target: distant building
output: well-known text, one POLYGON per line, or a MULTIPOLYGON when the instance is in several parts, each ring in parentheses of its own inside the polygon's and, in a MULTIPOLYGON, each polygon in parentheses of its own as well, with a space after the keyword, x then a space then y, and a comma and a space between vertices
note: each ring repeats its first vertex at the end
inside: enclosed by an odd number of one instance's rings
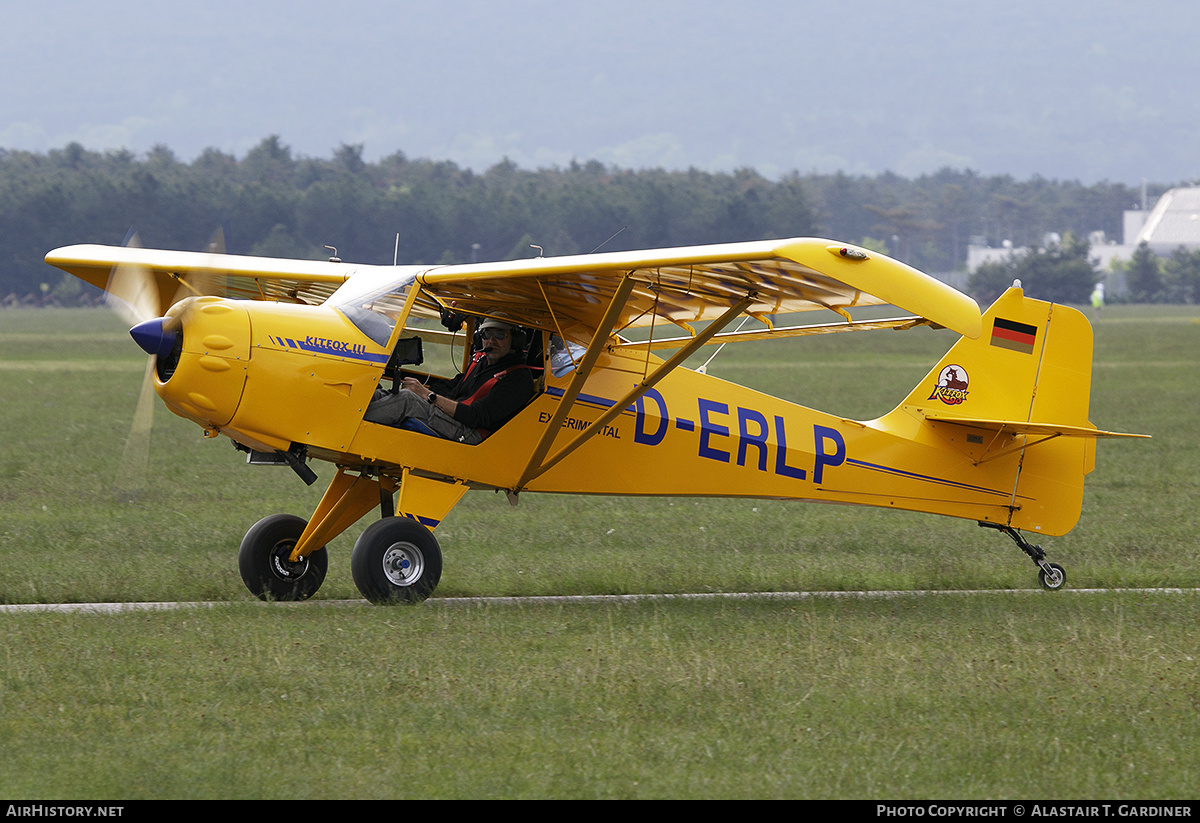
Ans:
MULTIPOLYGON (((1102 232, 1092 232, 1089 236, 1091 257, 1095 260, 1100 271, 1111 271, 1112 262, 1129 260, 1142 242, 1146 242, 1153 253, 1164 258, 1181 246, 1189 249, 1200 248, 1200 187, 1173 188, 1160 197, 1152 209, 1128 210, 1124 212, 1122 243, 1108 242, 1102 232)), ((1006 241, 1000 249, 979 245, 968 245, 967 258, 967 270, 972 273, 983 263, 1004 261, 1014 254, 1027 252, 1028 248, 1013 248, 1011 242, 1006 241)), ((1117 291, 1123 291, 1120 284, 1109 284, 1118 286, 1117 291)))
POLYGON ((1023 253, 1027 251, 1027 247, 1014 248, 1011 241, 1005 239, 999 249, 984 245, 969 244, 967 248, 967 271, 973 274, 982 264, 994 262, 1002 262, 1008 259, 1015 253, 1023 253))
POLYGON ((1172 189, 1160 197, 1153 210, 1147 212, 1126 212, 1126 243, 1135 247, 1145 241, 1152 251, 1161 256, 1169 256, 1177 247, 1194 248, 1200 247, 1200 187, 1172 189), (1129 231, 1132 226, 1137 226, 1137 233, 1130 239, 1129 231), (1138 217, 1145 215, 1138 227, 1138 217))

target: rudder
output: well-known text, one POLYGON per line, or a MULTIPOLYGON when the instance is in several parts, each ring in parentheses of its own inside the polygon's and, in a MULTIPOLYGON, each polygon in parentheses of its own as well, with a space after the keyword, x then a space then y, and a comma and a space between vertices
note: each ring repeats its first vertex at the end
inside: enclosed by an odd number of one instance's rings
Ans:
POLYGON ((982 335, 977 339, 963 338, 953 346, 892 414, 898 419, 919 420, 926 435, 971 444, 963 448, 979 465, 1006 457, 1012 465, 1011 527, 1061 535, 1073 528, 1081 511, 1083 480, 1094 464, 1094 438, 1078 436, 1080 431, 1094 429, 1088 420, 1092 355, 1092 331, 1085 315, 1070 307, 1025 297, 1019 286, 1008 289, 983 315, 982 335), (1047 427, 1061 427, 1062 431, 1047 431, 1047 427))

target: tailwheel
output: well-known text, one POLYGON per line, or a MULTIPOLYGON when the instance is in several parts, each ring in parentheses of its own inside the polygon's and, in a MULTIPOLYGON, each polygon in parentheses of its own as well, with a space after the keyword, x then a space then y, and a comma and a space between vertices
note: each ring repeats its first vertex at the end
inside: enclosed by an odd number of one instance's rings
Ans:
POLYGON ((262 519, 249 529, 241 543, 238 556, 238 564, 243 581, 251 593, 263 600, 288 601, 303 601, 314 595, 325 579, 328 563, 327 550, 323 547, 294 562, 289 558, 308 522, 294 515, 276 514, 262 519))
POLYGON ((1060 589, 1065 585, 1066 576, 1063 567, 1054 563, 1049 563, 1046 559, 1046 553, 1041 546, 1029 543, 1021 533, 1010 526, 980 521, 978 526, 994 529, 1008 535, 1024 553, 1028 555, 1035 564, 1039 566, 1039 581, 1042 587, 1052 591, 1060 589))
POLYGON ((351 558, 351 571, 356 586, 368 601, 378 604, 411 603, 421 602, 430 596, 439 582, 442 569, 442 556, 437 540, 427 528, 413 520, 403 517, 386 517, 370 525, 356 541, 351 558))
POLYGON ((1039 581, 1043 588, 1050 590, 1056 590, 1062 588, 1065 584, 1065 571, 1060 565, 1053 563, 1048 563, 1043 565, 1039 570, 1039 581))

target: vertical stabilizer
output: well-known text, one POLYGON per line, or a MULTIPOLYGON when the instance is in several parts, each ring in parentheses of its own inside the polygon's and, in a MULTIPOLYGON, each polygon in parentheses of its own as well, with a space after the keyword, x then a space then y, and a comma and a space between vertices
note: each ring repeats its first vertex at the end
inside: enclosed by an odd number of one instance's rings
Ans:
POLYGON ((963 339, 953 346, 902 404, 905 408, 944 415, 959 414, 964 417, 1027 422, 1042 422, 1087 427, 1092 356, 1092 327, 1081 313, 1069 307, 1024 297, 1020 287, 1007 290, 984 314, 982 335, 976 340, 963 339))
POLYGON ((1010 518, 1005 525, 1050 534, 1064 534, 1076 524, 1081 509, 1083 481, 1094 465, 1094 428, 1088 420, 1092 355, 1092 330, 1085 316, 1073 308, 1025 297, 1019 286, 1008 289, 984 314, 982 335, 974 340, 963 338, 955 344, 895 411, 879 421, 885 427, 905 432, 916 439, 933 439, 955 446, 978 466, 1004 473, 1000 484, 1011 482, 1010 518))

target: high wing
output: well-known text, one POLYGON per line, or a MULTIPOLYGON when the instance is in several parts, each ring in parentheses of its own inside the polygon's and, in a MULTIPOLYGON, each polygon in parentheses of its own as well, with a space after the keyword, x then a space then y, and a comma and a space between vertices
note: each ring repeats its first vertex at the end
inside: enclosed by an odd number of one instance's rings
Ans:
POLYGON ((440 267, 418 276, 425 308, 452 307, 459 312, 506 317, 582 343, 604 325, 610 334, 670 323, 687 333, 685 337, 652 342, 653 348, 678 348, 697 337, 696 325, 714 321, 741 302, 743 312, 762 321, 769 330, 709 336, 709 342, 925 323, 944 326, 973 339, 981 333, 981 315, 975 301, 931 277, 880 254, 824 239, 803 238, 645 251, 612 253, 440 267), (773 316, 827 309, 842 316, 845 322, 775 330, 773 316), (913 313, 912 317, 856 324, 848 311, 858 307, 889 304, 913 313))
POLYGON ((944 326, 974 340, 981 335, 982 317, 974 300, 935 279, 883 255, 828 240, 805 238, 671 249, 550 258, 435 268, 417 275, 420 290, 412 295, 419 310, 450 308, 459 312, 505 318, 586 346, 554 415, 530 456, 517 488, 542 474, 596 434, 705 344, 866 328, 899 328, 921 324, 944 326), (615 346, 676 349, 670 359, 655 362, 639 382, 587 427, 551 452, 561 427, 604 349, 615 346), (773 316, 823 309, 839 314, 843 321, 776 330, 773 316), (850 309, 887 304, 912 312, 912 316, 881 321, 854 321, 850 309), (728 324, 744 314, 759 319, 768 329, 721 334, 728 324), (656 325, 681 328, 687 336, 655 340, 656 325), (649 329, 649 340, 629 342, 622 337, 629 329, 649 329))
MULTIPOLYGON (((973 339, 981 332, 980 312, 974 301, 939 281, 882 255, 824 239, 795 239, 436 267, 418 277, 422 288, 414 308, 426 315, 446 306, 469 314, 505 316, 579 342, 588 339, 611 307, 615 312, 610 333, 670 323, 687 333, 683 339, 660 338, 649 344, 656 348, 676 348, 696 336, 695 325, 715 320, 737 302, 745 302, 744 312, 761 320, 769 329, 711 336, 711 342, 929 323, 944 326, 973 339), (830 309, 846 321, 787 329, 774 329, 774 315, 830 309), (849 309, 889 303, 915 316, 888 320, 852 321, 849 309), (628 293, 618 306, 612 305, 623 283, 628 293)), ((320 304, 356 273, 386 268, 343 263, 85 244, 59 248, 46 255, 46 262, 105 290, 114 271, 133 267, 150 273, 157 288, 160 315, 189 290, 234 298, 320 304)))
POLYGON ((172 304, 189 293, 202 293, 234 298, 315 304, 320 304, 354 273, 362 267, 344 263, 267 258, 200 252, 191 252, 86 244, 59 248, 46 255, 46 262, 108 292, 114 272, 124 269, 135 269, 149 274, 156 287, 157 315, 163 315, 172 304))

